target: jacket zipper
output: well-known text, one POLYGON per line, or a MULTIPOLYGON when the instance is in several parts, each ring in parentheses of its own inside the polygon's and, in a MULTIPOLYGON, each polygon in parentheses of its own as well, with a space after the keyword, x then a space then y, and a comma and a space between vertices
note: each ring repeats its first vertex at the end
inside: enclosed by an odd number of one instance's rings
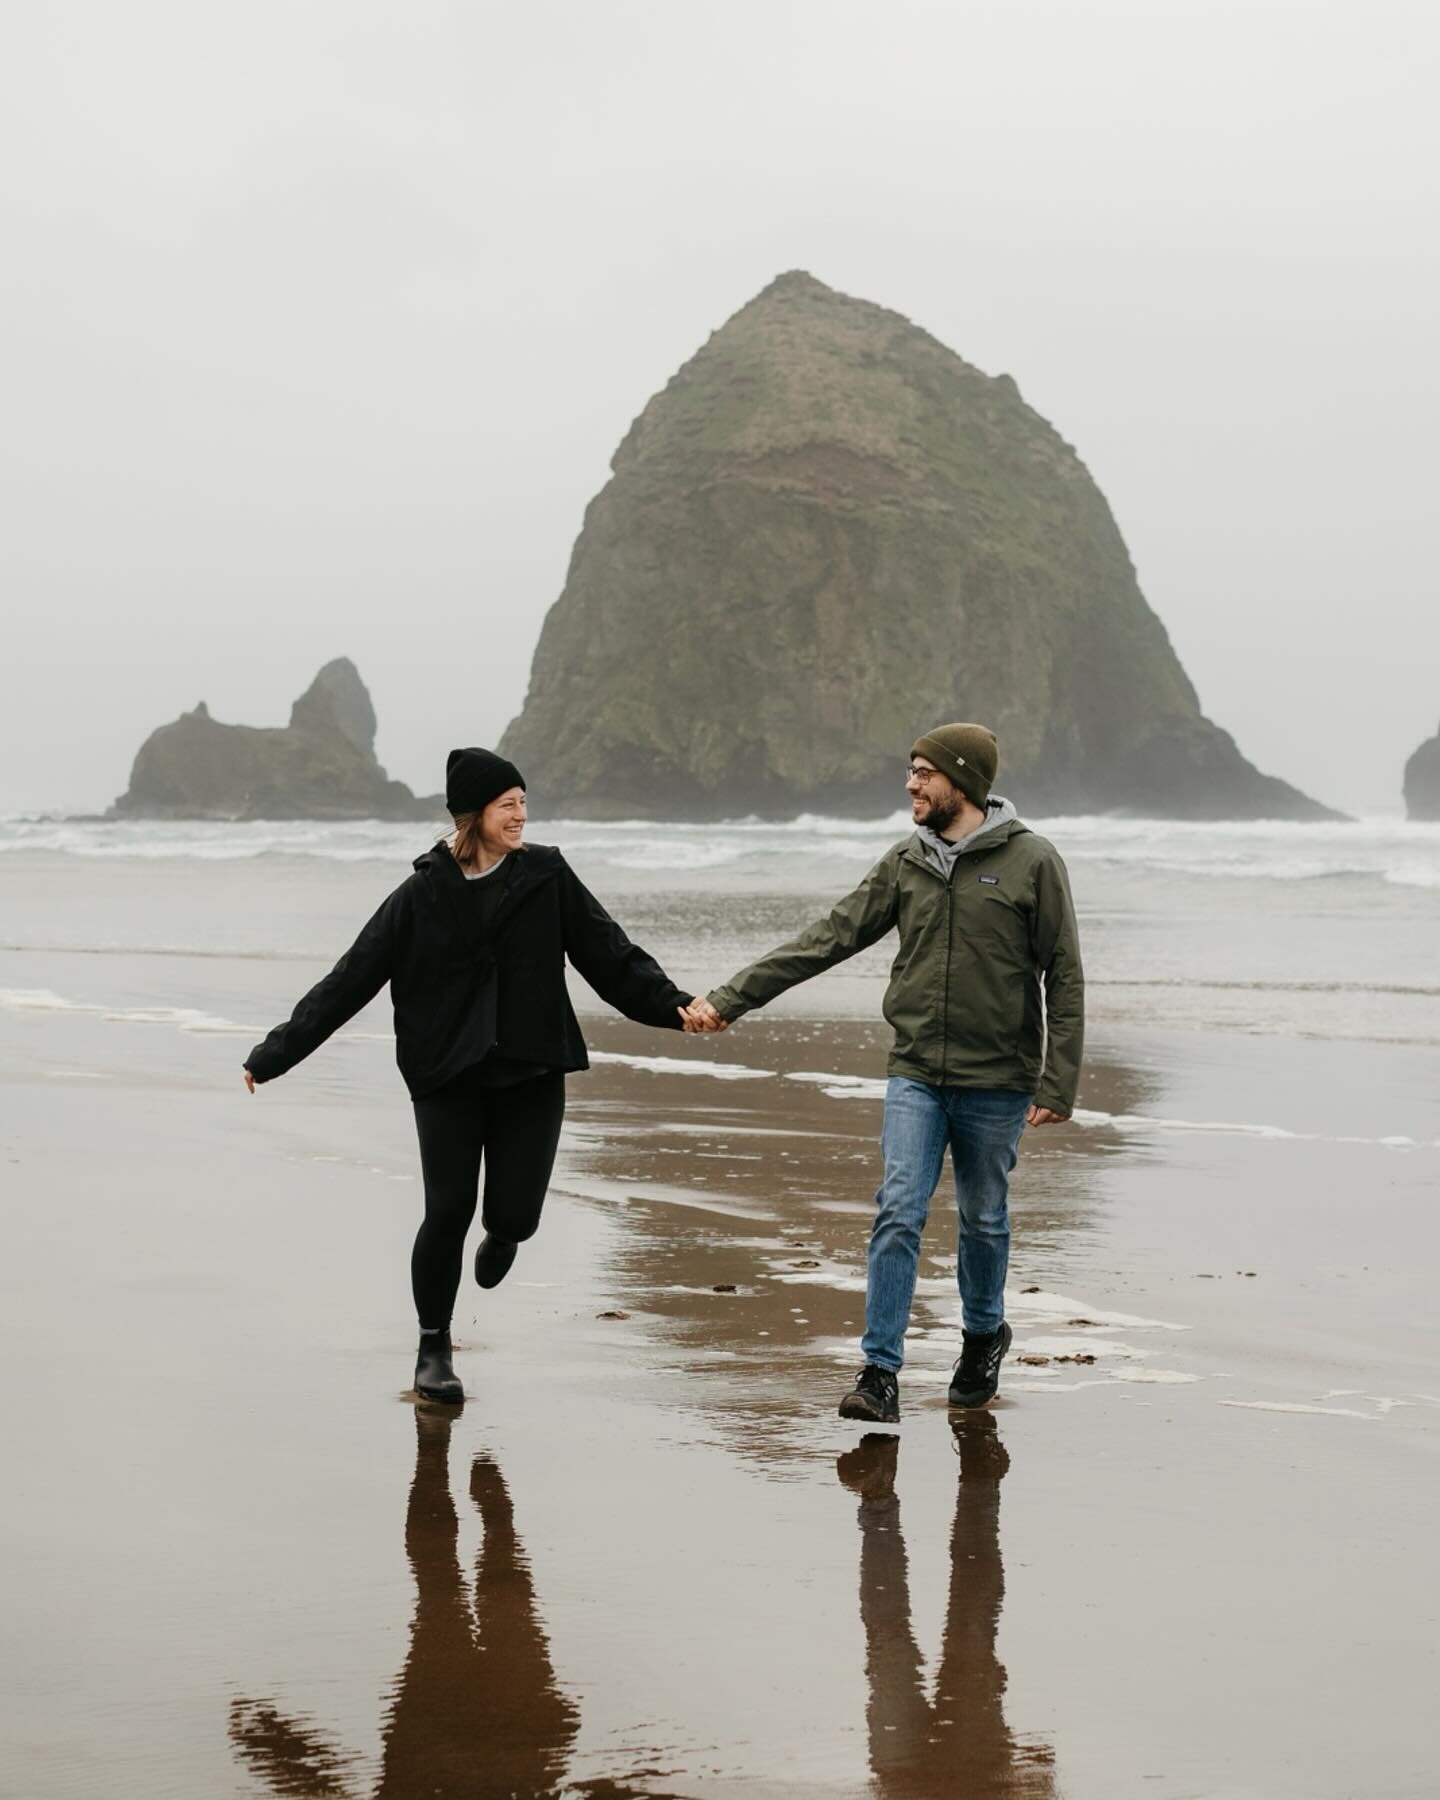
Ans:
POLYGON ((942 1019, 942 1049, 940 1085, 944 1086, 948 1060, 948 1030, 950 973, 953 942, 952 916, 955 872, 952 868, 950 877, 946 882, 946 951, 942 1019))

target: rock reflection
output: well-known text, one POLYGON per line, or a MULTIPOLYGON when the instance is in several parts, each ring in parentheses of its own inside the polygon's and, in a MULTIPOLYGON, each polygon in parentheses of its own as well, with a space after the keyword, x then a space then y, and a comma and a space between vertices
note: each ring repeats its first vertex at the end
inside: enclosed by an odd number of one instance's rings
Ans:
POLYGON ((859 1499, 861 1616, 865 1634, 869 1691, 867 1718, 873 1792, 883 1800, 927 1800, 943 1794, 965 1795, 968 1800, 1055 1800, 1051 1747, 1014 1738, 1002 1711, 1006 1676, 994 1650, 1005 1585, 998 1533, 1000 1484, 1010 1464, 993 1416, 985 1412, 952 1422, 960 1467, 949 1553, 949 1593, 933 1697, 927 1697, 924 1663, 912 1630, 906 1551, 895 1484, 900 1438, 870 1433, 837 1460, 837 1475, 859 1499))
MULTIPOLYGON (((476 1454, 470 1472, 470 1497, 482 1517, 484 1534, 471 1588, 467 1590, 458 1553, 459 1520, 450 1489, 449 1454, 454 1408, 416 1407, 417 1454, 405 1525, 406 1550, 417 1588, 409 1650, 383 1730, 383 1754, 372 1800, 415 1800, 418 1795, 483 1800, 537 1800, 567 1791, 563 1776, 579 1724, 579 1712, 558 1686, 525 1552, 517 1535, 509 1492, 498 1465, 483 1451, 476 1454)), ((238 1699, 231 1706, 230 1734, 239 1756, 277 1797, 357 1796, 365 1790, 350 1776, 356 1760, 313 1728, 286 1718, 271 1701, 238 1699)), ((605 1784, 591 1784, 589 1792, 619 1792, 605 1784)))

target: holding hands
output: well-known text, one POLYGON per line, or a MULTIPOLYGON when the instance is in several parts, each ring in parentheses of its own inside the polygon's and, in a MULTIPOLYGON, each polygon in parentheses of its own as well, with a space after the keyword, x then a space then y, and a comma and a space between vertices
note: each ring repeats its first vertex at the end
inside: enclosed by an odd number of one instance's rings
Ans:
POLYGON ((678 1009, 685 1033, 721 1032, 727 1029, 729 1023, 705 997, 695 996, 687 1007, 678 1009))

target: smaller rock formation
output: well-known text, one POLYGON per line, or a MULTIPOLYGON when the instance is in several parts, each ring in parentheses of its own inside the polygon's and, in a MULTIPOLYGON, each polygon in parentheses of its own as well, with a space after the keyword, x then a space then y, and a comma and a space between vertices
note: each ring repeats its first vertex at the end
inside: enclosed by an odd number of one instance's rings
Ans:
POLYGON ((352 661, 343 657, 326 664, 294 705, 286 728, 257 728, 216 722, 202 700, 193 711, 151 733, 137 753, 128 788, 110 811, 111 818, 336 819, 430 820, 444 815, 443 797, 419 798, 403 783, 389 779, 374 755, 376 716, 369 695, 352 661))
POLYGON ((1440 822, 1440 728, 1437 734, 1421 744, 1407 762, 1404 774, 1404 794, 1408 818, 1414 821, 1440 822))

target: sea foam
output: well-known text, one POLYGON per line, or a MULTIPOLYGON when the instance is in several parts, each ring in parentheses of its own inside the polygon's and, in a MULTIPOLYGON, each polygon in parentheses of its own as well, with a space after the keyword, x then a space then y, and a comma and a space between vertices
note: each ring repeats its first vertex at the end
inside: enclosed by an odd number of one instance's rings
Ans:
MULTIPOLYGON (((1353 822, 1177 821, 1083 815, 1027 821, 1061 848, 1071 865, 1104 864, 1202 880, 1297 882, 1365 878, 1401 887, 1440 890, 1440 825, 1377 816, 1353 822)), ((532 836, 584 859, 594 869, 684 875, 742 866, 762 880, 770 869, 792 882, 823 861, 826 882, 848 867, 855 877, 913 827, 906 811, 871 820, 840 819, 807 813, 786 822, 743 819, 704 825, 639 819, 616 821, 532 820, 532 836)), ((0 820, 0 852, 46 852, 83 857, 228 861, 269 856, 351 862, 379 861, 404 868, 444 826, 376 821, 159 821, 13 817, 0 820)))

